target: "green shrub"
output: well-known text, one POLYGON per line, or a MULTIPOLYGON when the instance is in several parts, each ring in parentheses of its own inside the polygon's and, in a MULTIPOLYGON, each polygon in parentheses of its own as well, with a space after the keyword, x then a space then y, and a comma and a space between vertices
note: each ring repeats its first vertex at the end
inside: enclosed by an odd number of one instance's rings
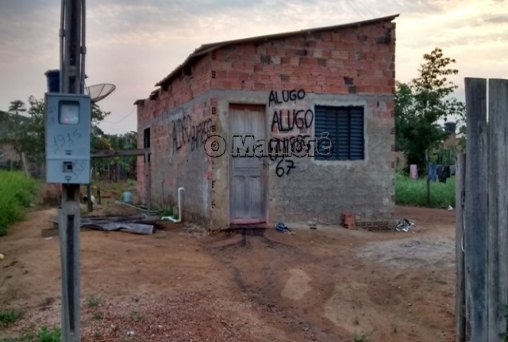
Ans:
POLYGON ((7 234, 8 226, 17 221, 22 219, 25 207, 29 206, 37 192, 37 184, 35 180, 27 177, 21 172, 0 171, 0 236, 3 236, 7 234))
POLYGON ((355 336, 353 342, 367 342, 369 341, 367 337, 364 335, 360 335, 362 336, 355 336))
POLYGON ((60 342, 61 340, 61 333, 60 328, 51 328, 51 329, 45 326, 43 326, 39 329, 38 338, 39 342, 60 342))
POLYGON ((19 310, 9 310, 7 311, 1 311, 0 314, 0 328, 6 327, 7 326, 12 323, 13 323, 23 316, 22 312, 19 310))
POLYGON ((26 329, 25 329, 20 337, 14 337, 0 338, 0 342, 61 342, 61 330, 57 327, 49 328, 43 325, 39 329, 36 333, 34 325, 26 329))
POLYGON ((99 297, 95 295, 90 295, 92 296, 88 297, 86 303, 89 308, 95 308, 99 307, 102 303, 102 299, 99 297))
MULTIPOLYGON (((405 205, 420 206, 424 207, 427 206, 427 197, 426 178, 422 178, 414 180, 402 174, 396 174, 395 179, 395 200, 396 204, 405 205)), ((437 208, 447 208, 449 204, 455 208, 455 176, 447 179, 446 183, 434 182, 430 182, 430 207, 437 208)))

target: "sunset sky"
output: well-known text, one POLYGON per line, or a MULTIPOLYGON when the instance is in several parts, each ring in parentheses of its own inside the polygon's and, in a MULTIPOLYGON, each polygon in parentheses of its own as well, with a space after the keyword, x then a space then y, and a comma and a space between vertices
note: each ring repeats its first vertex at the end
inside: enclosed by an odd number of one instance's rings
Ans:
MULTIPOLYGON (((136 99, 147 97, 156 83, 178 66, 195 49, 205 43, 360 21, 395 14, 401 14, 397 21, 396 79, 405 82, 415 77, 423 55, 436 47, 442 48, 446 56, 456 58, 459 74, 454 80, 460 87, 455 96, 463 100, 463 77, 508 78, 508 2, 501 0, 475 0, 469 1, 447 0, 363 0, 359 1, 349 0, 214 0, 87 0, 87 84, 114 83, 118 89, 100 104, 102 109, 113 112, 100 126, 108 133, 121 133, 136 129, 136 112, 133 103, 136 99)), ((7 110, 11 100, 21 99, 26 102, 30 94, 42 99, 46 90, 45 70, 58 68, 60 0, 0 0, 0 110, 7 110)))

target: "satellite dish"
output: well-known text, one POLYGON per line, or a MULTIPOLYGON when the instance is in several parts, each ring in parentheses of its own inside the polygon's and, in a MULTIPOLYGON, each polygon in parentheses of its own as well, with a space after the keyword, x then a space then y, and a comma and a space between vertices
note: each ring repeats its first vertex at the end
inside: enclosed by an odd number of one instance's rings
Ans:
POLYGON ((92 102, 94 103, 98 102, 106 97, 113 92, 116 88, 117 87, 113 84, 107 83, 100 83, 102 84, 97 84, 89 86, 85 88, 85 93, 90 96, 92 102))

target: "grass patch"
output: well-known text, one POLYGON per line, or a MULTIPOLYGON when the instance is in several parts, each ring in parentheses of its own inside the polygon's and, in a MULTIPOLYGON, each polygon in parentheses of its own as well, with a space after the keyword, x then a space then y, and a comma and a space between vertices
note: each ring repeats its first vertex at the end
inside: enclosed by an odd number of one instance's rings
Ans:
POLYGON ((12 224, 22 219, 24 212, 24 208, 28 207, 36 195, 38 188, 36 180, 26 177, 22 172, 0 171, 0 236, 5 236, 8 231, 8 227, 12 224))
MULTIPOLYGON (((401 205, 405 205, 427 207, 426 177, 415 180, 401 174, 396 174, 395 179, 395 203, 401 205)), ((448 205, 455 207, 455 176, 447 179, 446 183, 434 182, 430 182, 430 207, 435 208, 448 208, 448 205)))
POLYGON ((87 307, 91 308, 95 308, 99 307, 102 303, 102 299, 94 295, 91 295, 87 300, 87 307))
POLYGON ((0 328, 4 328, 13 323, 19 319, 23 316, 23 313, 19 310, 7 310, 9 311, 4 311, 0 312, 0 328))
POLYGON ((101 312, 97 311, 92 314, 92 319, 95 320, 100 320, 104 319, 104 314, 101 312))
POLYGON ((36 333, 34 326, 24 331, 20 337, 15 337, 1 338, 0 342, 61 342, 61 332, 60 328, 56 327, 49 328, 46 326, 41 326, 36 333))
POLYGON ((355 336, 353 340, 353 342, 369 342, 369 340, 366 335, 362 335, 360 336, 355 336))
POLYGON ((136 311, 132 311, 134 312, 131 312, 130 317, 134 322, 142 322, 146 321, 146 317, 141 313, 136 311))
POLYGON ((38 336, 39 342, 60 342, 61 340, 61 333, 60 328, 49 328, 45 326, 42 326, 39 330, 38 336))

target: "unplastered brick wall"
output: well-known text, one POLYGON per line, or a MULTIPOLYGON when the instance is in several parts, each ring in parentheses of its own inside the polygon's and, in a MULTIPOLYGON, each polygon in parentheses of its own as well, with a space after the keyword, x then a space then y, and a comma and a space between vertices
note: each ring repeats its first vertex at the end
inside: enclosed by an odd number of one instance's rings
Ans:
POLYGON ((394 62, 395 24, 390 22, 377 22, 363 26, 339 28, 333 31, 314 32, 278 39, 234 45, 211 52, 211 87, 217 89, 240 89, 255 90, 278 89, 297 89, 304 88, 309 93, 360 93, 392 94, 394 87, 394 62))
POLYGON ((175 108, 180 106, 210 89, 211 81, 210 72, 209 74, 211 58, 209 55, 203 55, 196 63, 189 67, 189 70, 182 69, 182 74, 170 81, 162 83, 159 93, 159 101, 156 101, 156 107, 158 113, 165 111, 168 107, 175 108))
POLYGON ((211 59, 209 55, 203 56, 186 71, 182 70, 181 74, 177 75, 172 79, 162 83, 158 89, 154 90, 148 99, 146 99, 142 105, 138 103, 138 129, 142 126, 170 108, 176 108, 191 100, 210 89, 211 80, 209 73, 210 63, 211 59))
MULTIPOLYGON (((369 160, 357 163, 341 162, 322 165, 306 159, 301 161, 290 177, 277 178, 270 174, 268 187, 273 190, 268 210, 270 219, 278 219, 276 212, 297 215, 304 212, 300 208, 307 208, 309 216, 319 212, 326 212, 326 217, 317 217, 318 221, 334 223, 343 208, 349 210, 363 210, 366 198, 372 198, 372 214, 366 215, 374 218, 390 210, 390 205, 385 203, 387 189, 391 187, 390 148, 393 138, 389 133, 393 128, 393 112, 395 24, 387 20, 320 31, 313 30, 299 34, 276 38, 258 39, 237 43, 224 44, 187 62, 173 74, 167 77, 147 99, 138 103, 138 147, 143 148, 143 129, 151 129, 151 171, 150 190, 152 201, 156 206, 176 205, 177 187, 185 187, 184 202, 185 214, 202 221, 213 214, 211 208, 226 210, 225 199, 213 202, 214 183, 212 163, 200 145, 203 136, 214 132, 214 127, 220 127, 220 134, 227 134, 227 114, 219 123, 217 101, 233 101, 236 96, 242 104, 250 98, 262 96, 267 106, 267 129, 273 137, 289 136, 297 132, 280 132, 271 126, 274 107, 270 105, 269 94, 273 91, 304 89, 306 96, 296 106, 314 109, 314 105, 343 105, 347 103, 362 103, 365 108, 365 120, 367 139, 366 152, 369 160), (327 184, 341 184, 344 193, 351 194, 343 206, 336 205, 341 199, 327 191, 327 184), (322 192, 308 205, 309 187, 322 188, 322 192), (323 193, 328 194, 326 204, 322 206, 323 193)), ((143 157, 138 157, 138 189, 143 197, 147 185, 143 176, 146 164, 143 157)), ((313 134, 313 126, 299 130, 298 134, 313 134)), ((287 126, 286 118, 282 117, 282 124, 287 126)), ((227 176, 227 169, 223 170, 223 177, 227 176)), ((271 164, 269 173, 275 169, 271 164)))
MULTIPOLYGON (((146 100, 137 102, 138 118, 138 148, 143 148, 143 130, 149 127, 151 136, 151 191, 151 200, 154 204, 163 206, 176 201, 176 191, 172 188, 177 186, 172 179, 161 175, 162 170, 167 170, 172 146, 172 135, 174 126, 178 123, 172 125, 171 116, 181 113, 190 119, 181 125, 188 125, 190 130, 203 115, 211 115, 204 110, 205 104, 201 104, 201 108, 189 108, 184 105, 208 90, 210 86, 209 65, 211 60, 210 56, 205 55, 186 70, 169 81, 164 83, 149 96, 146 100), (163 186, 167 186, 165 195, 162 199, 163 186)), ((143 202, 146 202, 146 178, 139 175, 145 175, 145 162, 143 157, 138 157, 137 164, 138 181, 137 189, 143 202)), ((185 151, 190 148, 190 144, 184 148, 185 151)))
MULTIPOLYGON (((207 136, 213 132, 215 126, 211 106, 213 99, 196 98, 176 108, 169 106, 162 112, 144 123, 145 127, 150 127, 151 170, 150 175, 150 194, 152 206, 160 208, 172 208, 176 213, 178 188, 184 187, 183 206, 184 216, 196 222, 205 222, 210 202, 209 189, 211 170, 211 162, 204 150, 204 144, 207 136)), ((140 157, 138 161, 138 175, 143 174, 146 165, 140 157)), ((146 184, 144 178, 137 186, 143 195, 146 184)), ((165 101, 160 98, 153 101, 165 101)), ((141 138, 137 143, 142 144, 141 138)))

